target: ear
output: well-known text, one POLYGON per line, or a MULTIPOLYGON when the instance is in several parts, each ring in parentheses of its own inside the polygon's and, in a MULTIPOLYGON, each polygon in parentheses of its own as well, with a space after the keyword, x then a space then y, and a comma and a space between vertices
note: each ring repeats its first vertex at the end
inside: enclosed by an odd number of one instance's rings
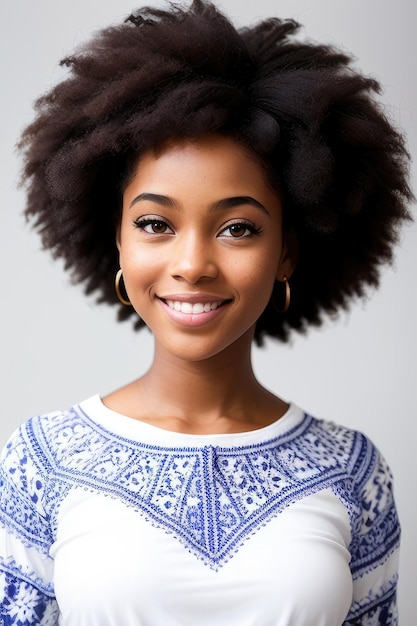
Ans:
POLYGON ((278 265, 276 277, 277 280, 282 282, 284 278, 289 279, 294 271, 298 261, 299 255, 299 251, 298 240, 295 229, 291 228, 285 228, 283 232, 283 241, 281 257, 278 265))
POLYGON ((121 233, 121 224, 120 221, 118 225, 116 225, 115 238, 116 245, 118 252, 118 259, 119 267, 123 266, 122 265, 122 258, 121 260, 122 254, 121 233))
POLYGON ((121 247, 121 226, 120 221, 116 228, 116 245, 119 252, 120 255, 121 247))

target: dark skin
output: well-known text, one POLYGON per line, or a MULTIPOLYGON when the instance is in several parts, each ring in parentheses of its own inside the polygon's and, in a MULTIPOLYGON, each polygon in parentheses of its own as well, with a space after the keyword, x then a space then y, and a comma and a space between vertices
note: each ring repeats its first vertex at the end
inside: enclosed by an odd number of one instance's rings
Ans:
POLYGON ((154 334, 155 350, 152 366, 144 376, 104 398, 104 403, 114 411, 171 431, 198 434, 226 433, 250 431, 271 424, 284 414, 289 405, 261 385, 254 375, 251 362, 251 348, 256 321, 270 298, 274 281, 290 277, 296 262, 294 241, 283 228, 281 200, 268 183, 263 165, 233 140, 214 135, 191 142, 177 142, 142 157, 133 178, 124 193, 123 213, 117 239, 124 281, 131 303, 154 334))

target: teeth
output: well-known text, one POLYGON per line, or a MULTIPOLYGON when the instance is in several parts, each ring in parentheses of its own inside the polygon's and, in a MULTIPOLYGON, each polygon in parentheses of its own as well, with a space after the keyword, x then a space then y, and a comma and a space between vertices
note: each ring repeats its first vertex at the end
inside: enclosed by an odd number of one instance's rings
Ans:
POLYGON ((220 306, 220 302, 206 303, 197 303, 193 304, 189 302, 166 300, 166 302, 170 308, 183 313, 194 314, 200 314, 204 312, 208 312, 217 308, 220 306))

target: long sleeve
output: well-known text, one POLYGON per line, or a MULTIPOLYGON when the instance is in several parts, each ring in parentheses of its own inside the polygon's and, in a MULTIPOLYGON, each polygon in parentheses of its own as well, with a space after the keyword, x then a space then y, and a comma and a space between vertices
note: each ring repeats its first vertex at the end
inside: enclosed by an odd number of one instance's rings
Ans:
POLYGON ((13 436, 2 452, 0 463, 0 623, 6 626, 56 626, 58 622, 58 610, 54 595, 53 582, 53 562, 48 553, 51 540, 49 520, 43 504, 45 493, 47 489, 47 477, 45 472, 37 466, 32 446, 27 445, 29 430, 27 423, 13 436))
POLYGON ((353 602, 344 626, 396 626, 398 622, 396 595, 399 550, 400 528, 393 495, 391 472, 384 459, 369 441, 364 438, 363 455, 361 455, 361 465, 357 490, 358 514, 354 522, 351 547, 351 567, 353 579, 353 602))

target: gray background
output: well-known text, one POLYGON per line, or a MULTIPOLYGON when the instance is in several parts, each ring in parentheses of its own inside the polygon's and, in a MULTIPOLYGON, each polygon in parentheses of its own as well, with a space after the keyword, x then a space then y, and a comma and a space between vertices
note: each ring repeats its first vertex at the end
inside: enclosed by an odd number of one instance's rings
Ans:
MULTIPOLYGON (((31 102, 64 75, 57 62, 96 29, 122 18, 138 5, 131 0, 0 0, 1 111, 1 226, 0 230, 1 278, 1 344, 0 444, 4 442, 15 426, 31 414, 65 407, 97 392, 103 394, 134 378, 146 369, 152 354, 152 337, 145 331, 135 336, 130 323, 115 324, 115 312, 84 297, 81 288, 71 286, 60 264, 41 251, 38 236, 27 228, 21 215, 25 195, 17 189, 18 161, 13 147, 20 131, 32 117, 31 102)), ((257 375, 270 389, 315 414, 367 432, 388 459, 396 478, 396 496, 403 527, 400 597, 401 625, 410 626, 415 623, 415 564, 417 557, 416 520, 416 418, 417 400, 416 333, 417 305, 417 227, 406 227, 394 267, 385 269, 380 288, 365 302, 357 302, 351 313, 310 332, 307 337, 296 337, 288 347, 270 341, 264 350, 255 350, 254 358, 257 375)), ((416 12, 413 0, 313 0, 263 0, 253 3, 225 0, 220 4, 239 26, 265 16, 294 17, 304 25, 307 36, 325 43, 334 43, 355 54, 359 67, 378 78, 385 87, 382 100, 390 104, 389 114, 407 133, 410 152, 417 155, 416 12)))

